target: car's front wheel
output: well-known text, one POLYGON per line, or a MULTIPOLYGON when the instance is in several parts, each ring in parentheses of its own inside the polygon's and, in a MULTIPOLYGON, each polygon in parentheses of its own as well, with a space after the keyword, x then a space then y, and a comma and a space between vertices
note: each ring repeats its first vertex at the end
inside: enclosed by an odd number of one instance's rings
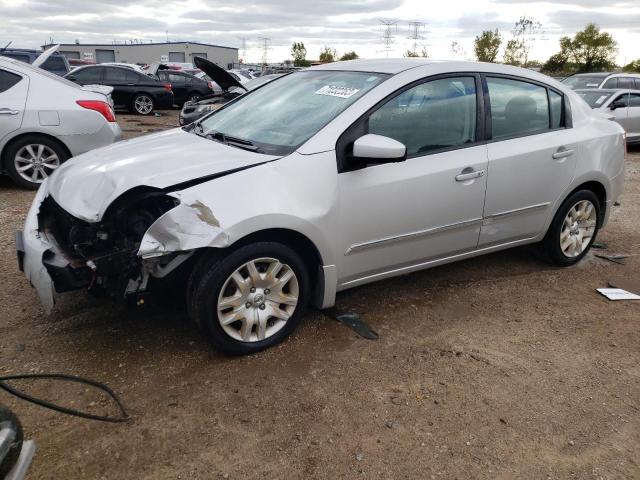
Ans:
POLYGON ((154 100, 150 95, 146 94, 136 94, 132 101, 132 110, 136 113, 142 115, 148 115, 152 113, 155 107, 154 100))
POLYGON ((585 256, 596 238, 601 219, 601 206, 597 197, 591 190, 581 190, 570 196, 560 207, 543 242, 543 247, 546 254, 553 263, 560 266, 568 266, 576 264, 585 256))
POLYGON ((190 314, 208 335, 214 347, 227 354, 238 355, 253 353, 275 345, 291 334, 301 319, 309 294, 309 277, 304 262, 294 250, 282 244, 271 242, 259 242, 242 247, 227 255, 204 258, 192 275, 188 289, 190 314))
POLYGON ((5 170, 15 183, 24 188, 35 189, 65 161, 70 157, 67 152, 60 144, 49 138, 38 135, 27 135, 10 144, 5 151, 5 170))

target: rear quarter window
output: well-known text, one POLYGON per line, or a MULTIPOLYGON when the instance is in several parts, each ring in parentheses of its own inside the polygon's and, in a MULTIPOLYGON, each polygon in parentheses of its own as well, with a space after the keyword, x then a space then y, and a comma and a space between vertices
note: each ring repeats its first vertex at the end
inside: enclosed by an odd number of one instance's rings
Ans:
POLYGON ((11 73, 4 70, 0 70, 0 93, 2 93, 9 90, 18 83, 22 80, 22 77, 16 74, 11 73))

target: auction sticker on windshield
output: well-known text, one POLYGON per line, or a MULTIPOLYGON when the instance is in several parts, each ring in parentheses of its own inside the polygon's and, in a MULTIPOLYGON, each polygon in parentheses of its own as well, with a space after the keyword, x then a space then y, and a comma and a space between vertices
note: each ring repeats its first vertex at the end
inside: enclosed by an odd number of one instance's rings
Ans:
POLYGON ((353 88, 327 85, 321 88, 315 92, 315 94, 322 95, 332 96, 342 98, 349 98, 355 94, 360 90, 353 88))

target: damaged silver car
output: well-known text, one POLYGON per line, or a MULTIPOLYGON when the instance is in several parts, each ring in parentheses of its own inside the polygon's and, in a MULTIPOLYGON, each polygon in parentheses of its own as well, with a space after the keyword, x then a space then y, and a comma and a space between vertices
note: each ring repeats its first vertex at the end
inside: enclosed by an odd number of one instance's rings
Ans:
POLYGON ((40 188, 17 241, 20 264, 48 311, 58 294, 83 288, 137 300, 167 284, 185 292, 189 314, 208 335, 215 347, 229 354, 248 354, 276 344, 295 329, 307 304, 320 308, 333 307, 338 291, 414 271, 515 246, 537 243, 555 264, 569 267, 584 257, 622 191, 625 147, 622 127, 594 113, 573 91, 548 77, 526 70, 502 65, 427 61, 420 58, 330 63, 284 76, 229 102, 201 120, 184 127, 123 142, 76 157, 59 168, 40 188))

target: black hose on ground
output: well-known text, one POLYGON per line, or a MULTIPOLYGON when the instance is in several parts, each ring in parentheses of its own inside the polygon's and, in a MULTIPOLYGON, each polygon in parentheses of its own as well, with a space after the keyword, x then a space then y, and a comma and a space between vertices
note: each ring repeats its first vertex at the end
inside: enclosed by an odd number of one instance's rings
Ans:
POLYGON ((25 374, 19 375, 4 376, 0 377, 0 388, 21 399, 30 402, 39 406, 66 414, 87 419, 105 422, 117 423, 129 421, 131 418, 127 412, 122 402, 112 389, 106 385, 96 381, 76 376, 61 374, 25 374), (71 381, 92 386, 101 390, 114 400, 118 407, 122 415, 118 417, 104 416, 96 415, 65 407, 34 397, 23 392, 6 383, 7 381, 18 380, 32 380, 34 379, 41 379, 71 381))

